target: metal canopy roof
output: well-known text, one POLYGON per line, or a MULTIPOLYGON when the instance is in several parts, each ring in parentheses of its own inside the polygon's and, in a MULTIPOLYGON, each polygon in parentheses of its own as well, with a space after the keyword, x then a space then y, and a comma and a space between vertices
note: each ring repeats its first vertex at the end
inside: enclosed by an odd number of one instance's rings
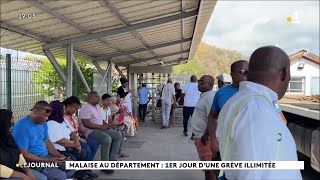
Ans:
POLYGON ((93 61, 112 60, 113 63, 124 66, 129 64, 141 66, 146 65, 172 65, 192 59, 199 44, 217 1, 209 0, 160 0, 156 1, 144 0, 119 1, 113 0, 100 0, 96 1, 86 0, 76 1, 66 0, 62 1, 36 0, 25 1, 17 0, 1 0, 1 47, 44 55, 43 50, 49 49, 55 57, 66 57, 66 45, 73 44, 75 53, 84 57, 92 59, 93 61))

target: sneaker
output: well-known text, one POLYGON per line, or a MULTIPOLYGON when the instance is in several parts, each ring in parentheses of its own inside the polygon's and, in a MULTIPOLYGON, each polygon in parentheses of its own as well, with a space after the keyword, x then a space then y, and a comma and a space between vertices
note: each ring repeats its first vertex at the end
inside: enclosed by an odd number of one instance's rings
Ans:
POLYGON ((195 135, 193 134, 192 133, 191 140, 194 140, 195 139, 195 135))
POLYGON ((100 170, 106 174, 110 174, 114 173, 114 170, 100 170))
POLYGON ((187 132, 183 132, 184 134, 184 136, 188 136, 188 133, 187 132))
POLYGON ((163 125, 160 129, 165 129, 167 127, 163 125))

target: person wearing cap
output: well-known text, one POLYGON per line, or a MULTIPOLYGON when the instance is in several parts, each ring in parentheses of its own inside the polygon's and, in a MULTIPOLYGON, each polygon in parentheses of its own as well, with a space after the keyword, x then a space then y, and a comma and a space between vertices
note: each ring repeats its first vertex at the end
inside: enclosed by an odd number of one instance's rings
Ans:
POLYGON ((224 86, 232 83, 232 77, 228 74, 225 73, 221 74, 216 77, 218 80, 218 87, 219 89, 224 86))

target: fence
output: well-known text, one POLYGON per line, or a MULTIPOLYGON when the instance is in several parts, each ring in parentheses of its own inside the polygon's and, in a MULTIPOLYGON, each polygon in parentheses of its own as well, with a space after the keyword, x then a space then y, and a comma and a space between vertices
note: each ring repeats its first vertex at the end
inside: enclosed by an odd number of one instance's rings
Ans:
POLYGON ((44 100, 49 101, 53 99, 53 96, 48 96, 42 93, 44 86, 38 81, 41 79, 41 75, 38 72, 42 64, 42 61, 36 59, 30 60, 13 57, 11 57, 11 97, 7 91, 7 82, 6 71, 10 71, 6 67, 6 59, 0 59, 0 108, 5 108, 9 109, 7 102, 8 98, 11 98, 11 108, 13 112, 16 119, 20 118, 28 114, 33 106, 37 101, 44 100))

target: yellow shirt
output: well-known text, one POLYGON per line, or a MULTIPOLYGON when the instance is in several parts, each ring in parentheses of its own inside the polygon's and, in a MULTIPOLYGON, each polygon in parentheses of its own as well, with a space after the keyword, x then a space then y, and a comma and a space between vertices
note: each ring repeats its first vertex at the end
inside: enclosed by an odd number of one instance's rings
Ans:
MULTIPOLYGON (((0 178, 8 178, 12 175, 13 171, 14 170, 4 165, 0 164, 0 178)), ((20 154, 19 159, 19 164, 25 164, 26 162, 23 156, 21 155, 23 154, 20 154)))

